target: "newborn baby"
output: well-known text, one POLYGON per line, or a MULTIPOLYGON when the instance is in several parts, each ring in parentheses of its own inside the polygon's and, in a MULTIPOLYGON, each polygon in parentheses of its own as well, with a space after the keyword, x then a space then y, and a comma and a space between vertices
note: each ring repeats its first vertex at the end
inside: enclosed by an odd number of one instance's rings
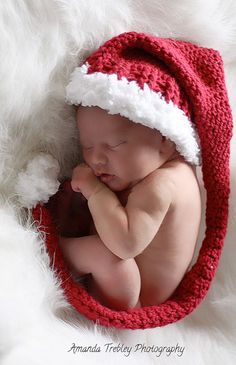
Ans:
POLYGON ((79 275, 91 274, 92 278, 90 290, 92 295, 104 305, 114 310, 122 310, 160 304, 170 297, 187 271, 192 259, 197 239, 201 216, 201 198, 195 168, 178 153, 173 142, 162 136, 158 130, 149 128, 139 123, 134 123, 118 114, 113 115, 98 107, 80 107, 77 112, 77 123, 85 163, 78 165, 73 172, 71 186, 74 191, 81 192, 87 201, 93 220, 88 236, 74 238, 60 237, 60 247, 71 269, 76 271, 79 275))

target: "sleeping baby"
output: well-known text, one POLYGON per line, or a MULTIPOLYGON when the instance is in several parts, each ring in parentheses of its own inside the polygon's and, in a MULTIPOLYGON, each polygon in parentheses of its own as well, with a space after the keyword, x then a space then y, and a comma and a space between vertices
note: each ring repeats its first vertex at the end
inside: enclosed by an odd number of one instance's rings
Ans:
POLYGON ((75 167, 72 174, 71 187, 76 192, 81 192, 86 199, 92 219, 89 235, 81 237, 60 237, 59 243, 63 254, 70 268, 80 275, 91 274, 90 293, 102 304, 114 310, 123 310, 161 304, 171 296, 179 284, 190 265, 197 240, 201 216, 201 200, 199 187, 196 175, 196 167, 181 155, 173 141, 165 136, 156 128, 152 128, 113 112, 113 114, 97 106, 80 106, 77 110, 77 121, 84 162, 75 167))
MULTIPOLYGON (((155 306, 166 301, 172 295, 190 266, 198 236, 201 214, 201 198, 196 173, 196 166, 201 164, 201 149, 197 126, 201 114, 206 106, 200 103, 201 95, 207 95, 210 85, 205 89, 201 87, 201 77, 196 76, 194 72, 204 69, 203 80, 208 71, 204 59, 204 67, 199 63, 201 59, 198 47, 190 43, 161 38, 148 34, 132 32, 127 32, 114 37, 106 42, 86 58, 84 62, 72 72, 69 83, 66 88, 66 99, 68 103, 77 106, 77 121, 84 162, 74 168, 71 183, 72 189, 85 199, 92 223, 86 234, 67 236, 60 232, 60 247, 70 269, 80 276, 87 275, 91 278, 88 290, 101 304, 115 310, 124 310, 149 306, 155 306)), ((68 231, 76 231, 76 220, 73 219, 73 228, 68 221, 68 231)), ((78 214, 78 226, 81 221, 78 214)))

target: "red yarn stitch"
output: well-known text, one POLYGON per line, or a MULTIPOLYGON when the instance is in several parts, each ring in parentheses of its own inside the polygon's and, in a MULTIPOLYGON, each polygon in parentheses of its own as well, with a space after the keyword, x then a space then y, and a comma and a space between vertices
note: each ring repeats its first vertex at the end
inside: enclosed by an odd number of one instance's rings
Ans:
POLYGON ((50 257, 69 302, 82 314, 102 325, 130 329, 140 329, 163 326, 178 321, 193 311, 206 295, 216 271, 219 261, 227 228, 228 216, 228 202, 230 190, 229 181, 229 167, 230 143, 233 128, 232 115, 226 91, 222 59, 217 51, 200 47, 191 43, 169 39, 162 39, 150 35, 130 32, 119 35, 108 41, 87 59, 90 66, 89 72, 117 73, 119 79, 123 76, 130 80, 138 79, 141 88, 145 81, 153 91, 161 91, 167 102, 171 100, 181 108, 187 115, 191 115, 191 119, 197 129, 201 144, 203 180, 207 195, 206 216, 206 232, 197 261, 189 272, 188 271, 172 296, 164 303, 159 305, 124 311, 114 311, 103 306, 94 299, 78 284, 71 279, 67 268, 58 245, 58 237, 48 210, 43 206, 38 205, 32 212, 34 218, 40 225, 38 229, 46 233, 46 243, 50 257), (127 67, 130 61, 133 56, 132 67, 127 67), (158 67, 153 73, 153 64, 158 67))

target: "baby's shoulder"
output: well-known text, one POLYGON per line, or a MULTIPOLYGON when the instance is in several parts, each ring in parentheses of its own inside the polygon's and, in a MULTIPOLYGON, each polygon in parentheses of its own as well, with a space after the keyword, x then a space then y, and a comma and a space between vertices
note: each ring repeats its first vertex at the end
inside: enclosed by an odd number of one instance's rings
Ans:
POLYGON ((148 216, 153 218, 153 221, 158 222, 158 220, 162 219, 169 209, 172 203, 172 196, 170 184, 169 180, 165 180, 164 175, 161 173, 158 178, 151 174, 133 187, 133 188, 128 198, 128 201, 126 207, 129 211, 135 212, 135 214, 141 212, 145 212, 148 216))
POLYGON ((156 171, 156 175, 153 176, 155 176, 157 180, 162 179, 163 181, 167 180, 171 182, 172 186, 177 186, 184 181, 192 181, 192 182, 197 180, 196 171, 196 167, 191 165, 188 163, 184 161, 175 161, 168 163, 162 168, 157 169, 156 171))
POLYGON ((195 197, 199 198, 200 194, 200 190, 199 183, 197 177, 196 168, 187 163, 183 162, 184 163, 178 163, 168 164, 167 168, 159 169, 158 173, 156 176, 157 181, 161 177, 162 184, 166 182, 171 190, 172 200, 173 204, 172 207, 180 203, 180 205, 190 201, 195 197))
POLYGON ((161 201, 165 202, 171 200, 174 189, 174 180, 166 170, 157 169, 147 176, 132 189, 132 196, 136 198, 138 196, 143 197, 147 203, 148 202, 154 206, 157 201, 158 205, 162 202, 161 201))
POLYGON ((144 179, 140 185, 140 186, 150 190, 158 193, 161 189, 167 190, 172 189, 175 184, 175 181, 174 176, 172 172, 169 168, 160 168, 155 170, 144 179))
POLYGON ((145 189, 155 195, 160 196, 160 195, 165 196, 165 194, 169 195, 171 194, 173 201, 175 198, 175 194, 180 195, 181 191, 186 194, 186 190, 192 190, 194 187, 198 189, 198 185, 195 168, 186 163, 170 163, 165 166, 154 171, 144 179, 140 185, 140 189, 145 189))

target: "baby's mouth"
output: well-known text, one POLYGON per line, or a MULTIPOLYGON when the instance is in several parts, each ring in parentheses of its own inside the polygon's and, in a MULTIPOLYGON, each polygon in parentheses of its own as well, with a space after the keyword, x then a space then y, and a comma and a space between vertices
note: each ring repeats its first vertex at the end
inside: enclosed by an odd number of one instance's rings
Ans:
POLYGON ((99 177, 102 182, 107 182, 111 181, 114 177, 116 175, 105 174, 101 174, 99 177))

